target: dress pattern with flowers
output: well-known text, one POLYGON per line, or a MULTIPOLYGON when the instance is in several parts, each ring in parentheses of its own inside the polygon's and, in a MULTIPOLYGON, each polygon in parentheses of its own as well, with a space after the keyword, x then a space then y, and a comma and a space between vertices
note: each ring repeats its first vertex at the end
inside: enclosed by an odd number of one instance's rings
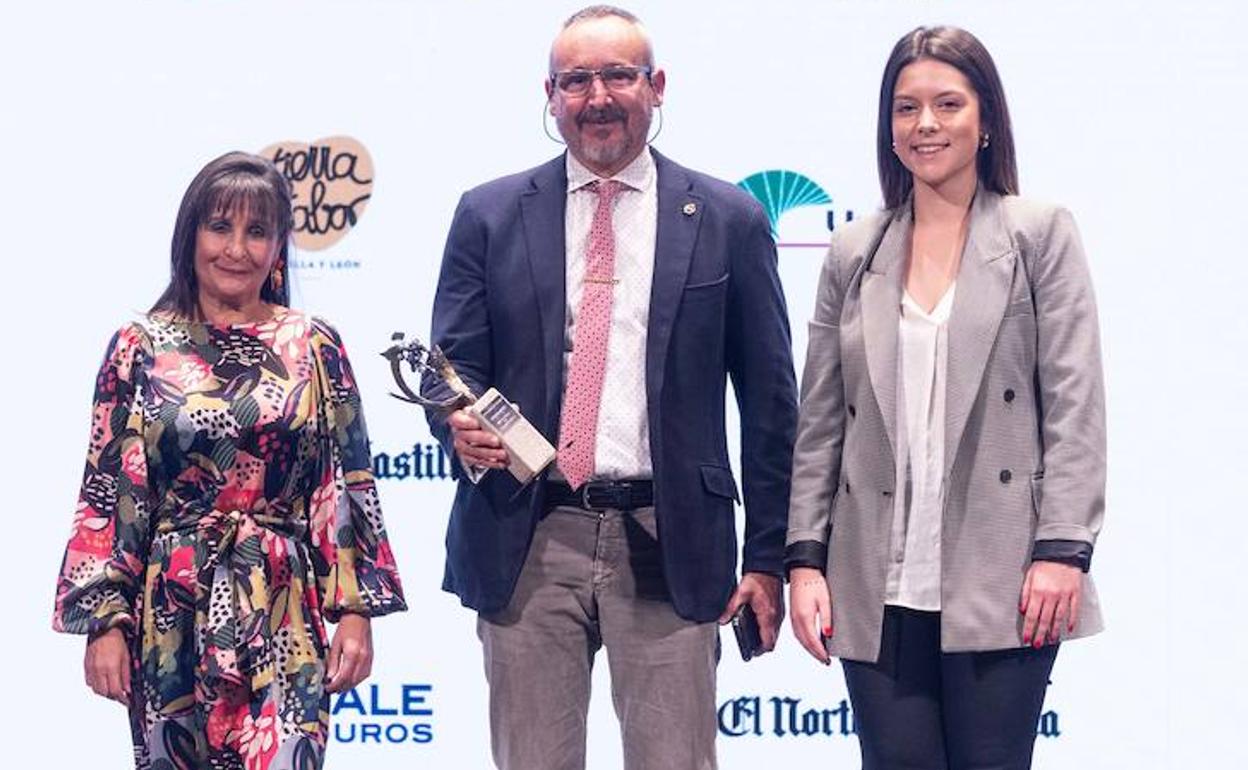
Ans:
POLYGON ((313 770, 322 766, 329 721, 325 674, 328 639, 325 626, 346 612, 377 616, 406 608, 380 511, 358 391, 341 339, 326 322, 283 308, 274 319, 222 327, 147 317, 120 330, 112 340, 96 381, 88 457, 73 527, 57 586, 54 629, 95 635, 120 626, 131 644, 130 714, 136 765, 141 770, 313 770))

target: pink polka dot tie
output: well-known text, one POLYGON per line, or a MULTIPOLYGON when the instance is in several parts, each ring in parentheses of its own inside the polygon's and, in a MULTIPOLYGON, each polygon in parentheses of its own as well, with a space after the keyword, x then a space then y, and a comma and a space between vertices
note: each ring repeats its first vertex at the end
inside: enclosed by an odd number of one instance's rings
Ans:
POLYGON ((611 320, 615 278, 615 239, 612 222, 613 201, 623 184, 613 180, 599 180, 588 185, 599 197, 591 225, 582 294, 577 312, 570 365, 564 394, 557 453, 557 466, 573 489, 579 488, 594 473, 596 437, 611 320))

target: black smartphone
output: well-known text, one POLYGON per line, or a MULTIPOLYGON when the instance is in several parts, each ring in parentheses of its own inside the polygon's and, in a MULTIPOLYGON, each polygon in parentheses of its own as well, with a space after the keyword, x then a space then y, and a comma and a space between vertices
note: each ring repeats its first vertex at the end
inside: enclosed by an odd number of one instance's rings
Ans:
POLYGON ((751 606, 747 603, 742 605, 733 616, 731 622, 742 659, 748 661, 763 652, 761 634, 757 617, 751 606))

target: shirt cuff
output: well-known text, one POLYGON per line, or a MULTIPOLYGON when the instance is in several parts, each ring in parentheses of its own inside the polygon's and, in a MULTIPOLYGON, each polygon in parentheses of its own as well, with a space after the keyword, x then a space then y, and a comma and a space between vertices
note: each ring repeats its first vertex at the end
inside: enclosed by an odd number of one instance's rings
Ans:
POLYGON ((808 540, 795 542, 786 546, 784 564, 786 577, 793 568, 799 567, 814 568, 822 573, 826 570, 827 556, 827 544, 816 540, 808 540))
POLYGON ((1092 544, 1084 541, 1060 539, 1037 540, 1033 546, 1032 561, 1048 561, 1061 563, 1076 567, 1086 574, 1089 570, 1093 549, 1092 544))

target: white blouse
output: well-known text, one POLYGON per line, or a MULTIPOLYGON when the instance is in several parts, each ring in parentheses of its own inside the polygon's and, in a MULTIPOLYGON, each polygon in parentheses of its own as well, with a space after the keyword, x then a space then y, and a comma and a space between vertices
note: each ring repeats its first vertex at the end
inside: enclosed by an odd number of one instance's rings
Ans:
POLYGON ((956 280, 929 314, 903 290, 899 328, 898 415, 897 480, 889 566, 886 585, 885 603, 926 611, 941 610, 941 537, 942 533, 944 442, 948 340, 947 330, 956 288, 956 280))

